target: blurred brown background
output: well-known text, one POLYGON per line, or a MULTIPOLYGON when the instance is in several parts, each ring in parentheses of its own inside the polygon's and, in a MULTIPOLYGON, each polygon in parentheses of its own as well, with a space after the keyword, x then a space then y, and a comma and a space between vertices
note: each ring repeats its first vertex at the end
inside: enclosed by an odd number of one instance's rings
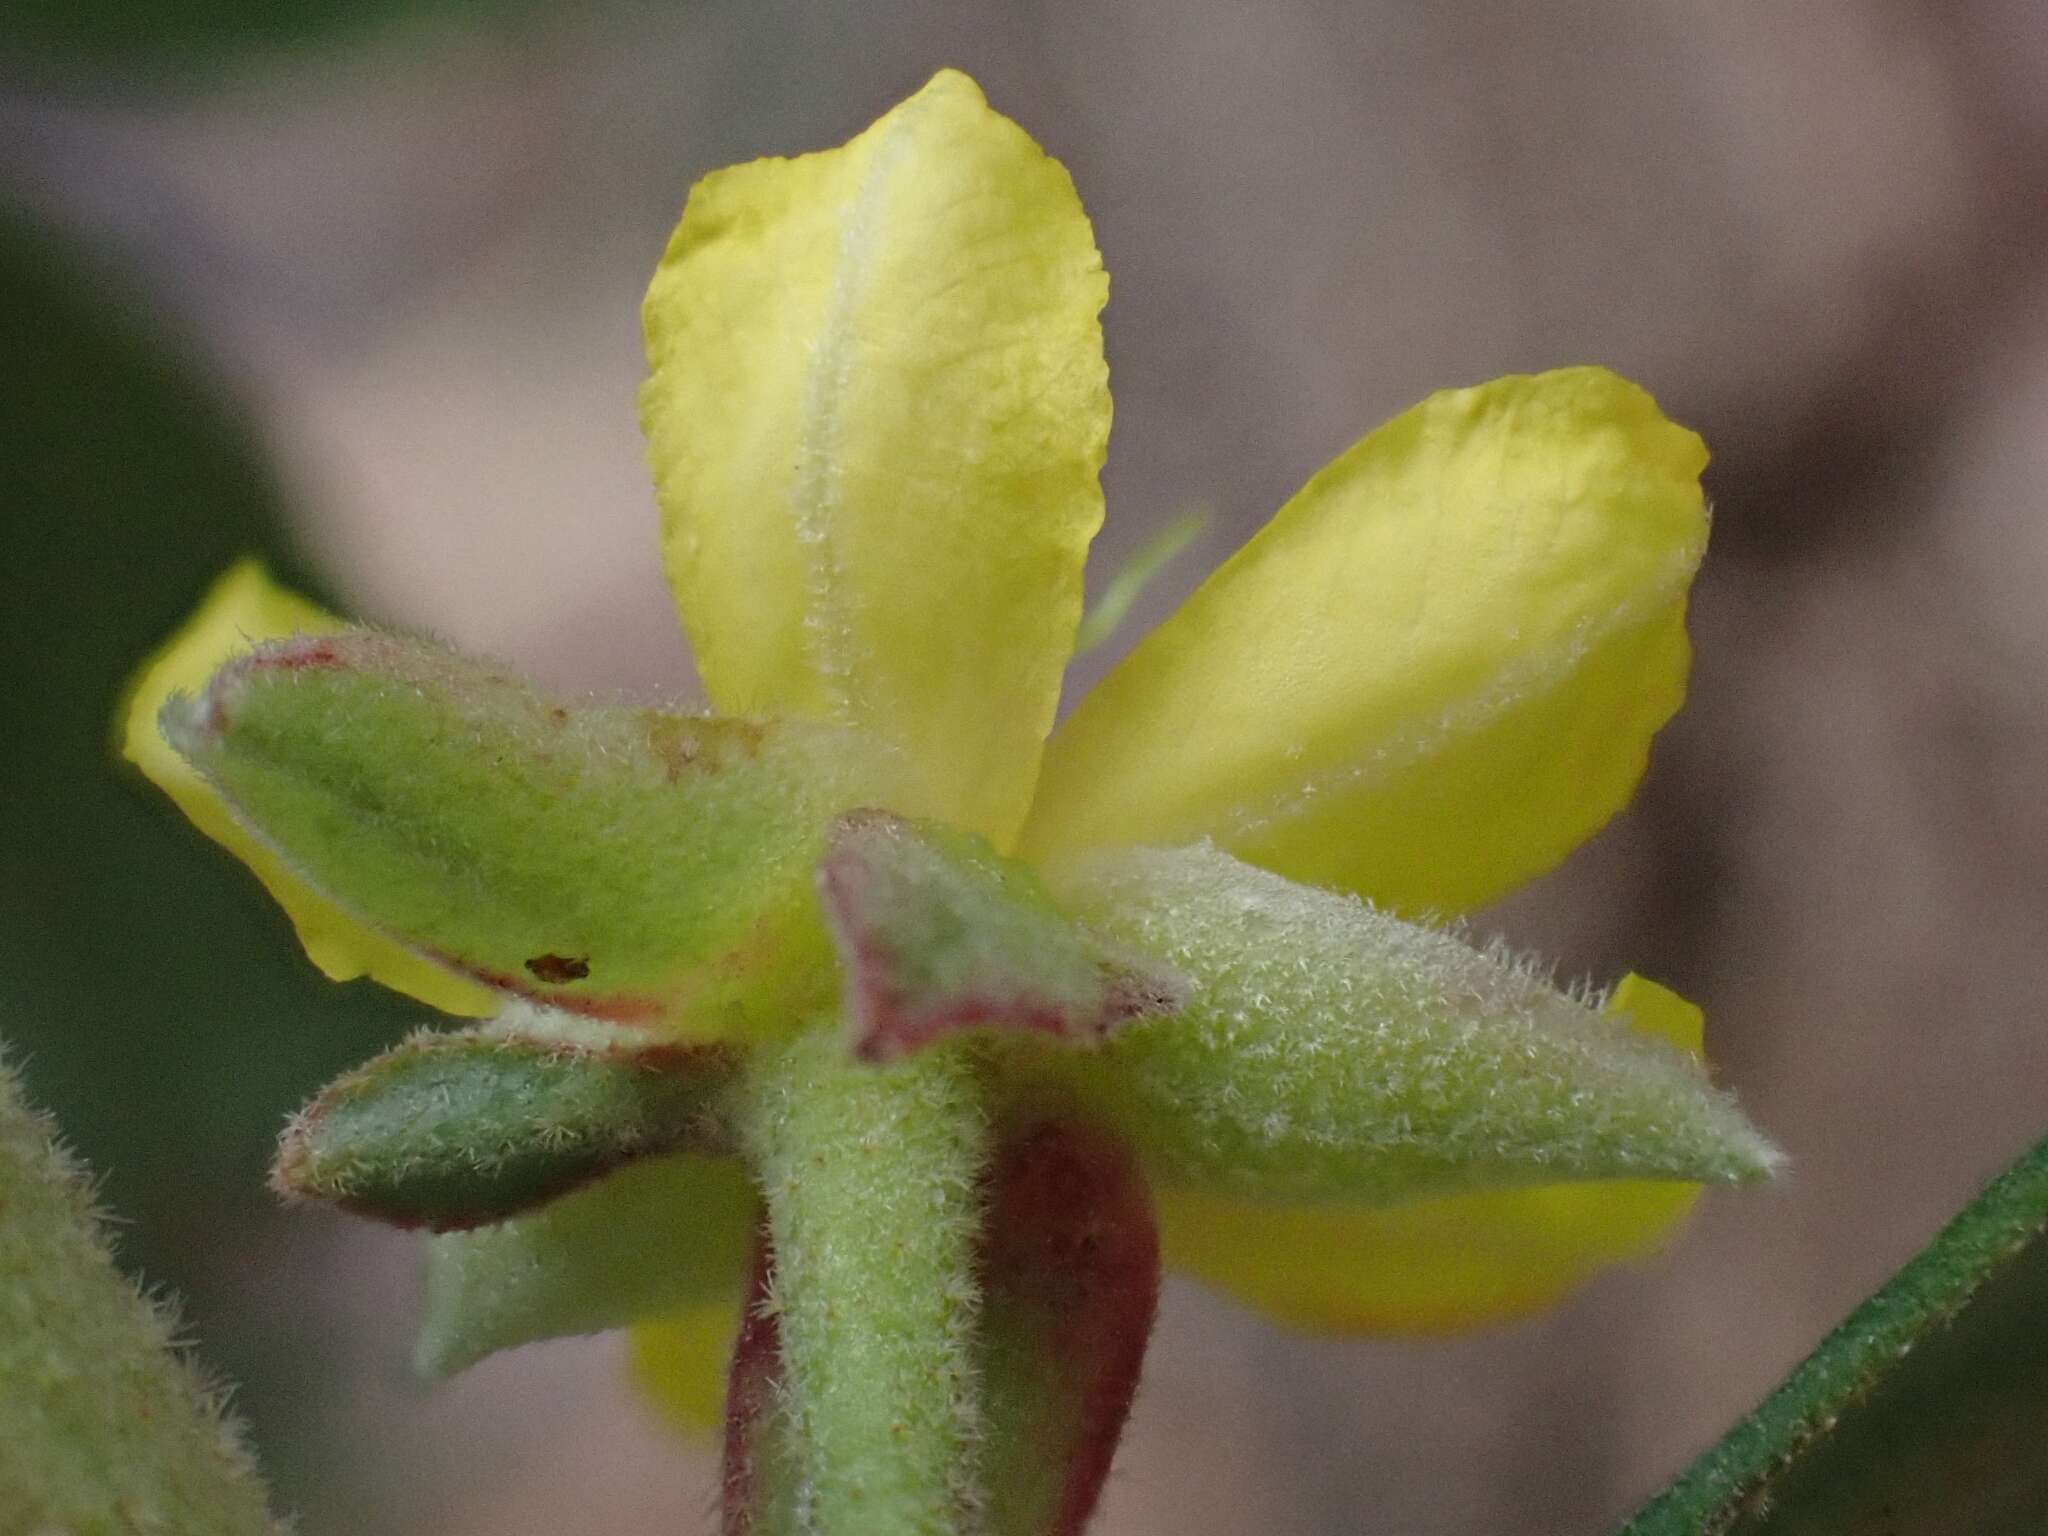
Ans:
MULTIPOLYGON (((10 201, 171 334, 268 455, 310 564, 357 612, 432 628, 566 685, 678 696, 689 668, 658 573, 635 416, 639 295, 692 178, 719 163, 837 143, 947 62, 964 67, 1074 171, 1114 279, 1106 325, 1118 410, 1097 576, 1189 501, 1220 509, 1209 537, 1150 594, 1122 649, 1339 447, 1433 387, 1567 362, 1604 361, 1640 379, 1714 447, 1715 544, 1696 599, 1693 701, 1661 742, 1638 805, 1570 864, 1487 919, 1577 973, 1645 969, 1705 1003, 1716 1067, 1794 1159, 1782 1188, 1711 1198, 1674 1249, 1537 1322, 1442 1345, 1291 1338, 1190 1287, 1170 1288, 1144 1393, 1100 1523, 1104 1533, 1592 1533, 1608 1527, 1727 1423, 2048 1120, 2048 258, 2048 14, 2033 0, 1490 4, 1328 0, 825 4, 823 0, 710 0, 414 17, 197 63, 13 42, 0 75, 0 170, 10 201)), ((237 1207, 236 1221, 160 1242, 208 1349, 231 1364, 307 1536, 353 1531, 592 1533, 705 1527, 709 1451, 676 1451, 617 1385, 613 1340, 536 1347, 429 1395, 406 1377, 415 1245, 351 1223, 237 1207)), ((8 542, 25 547, 36 509, 7 498, 8 542)))

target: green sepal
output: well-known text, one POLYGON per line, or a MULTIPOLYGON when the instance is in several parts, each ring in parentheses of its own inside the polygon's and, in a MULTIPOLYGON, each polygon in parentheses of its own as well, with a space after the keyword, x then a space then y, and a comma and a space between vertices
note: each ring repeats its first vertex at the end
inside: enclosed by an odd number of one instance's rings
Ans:
POLYGON ((331 1084, 286 1126, 272 1174, 273 1187, 287 1197, 328 1202, 386 1222, 448 1231, 496 1221, 549 1200, 633 1160, 684 1148, 714 1155, 733 1149, 725 1099, 735 1071, 730 1053, 719 1046, 650 1045, 643 1039, 592 1047, 485 1027, 456 1033, 421 1032, 331 1084))
POLYGON ((738 1306, 760 1220, 758 1193, 739 1160, 680 1154, 634 1163, 525 1215, 474 1230, 437 1235, 429 1241, 425 1309, 414 1364, 425 1377, 449 1376, 500 1350, 547 1338, 601 1332, 718 1301, 738 1306))
POLYGON ((615 1023, 663 1023, 702 1037, 780 1031, 830 967, 810 885, 828 817, 849 805, 887 803, 902 786, 899 759, 841 727, 689 717, 632 707, 558 705, 513 676, 415 639, 358 629, 267 644, 222 669, 199 698, 174 698, 163 713, 164 734, 220 791, 241 819, 280 850, 310 884, 373 927, 485 985, 615 1023))
POLYGON ((1090 1044, 1135 1018, 1174 1011, 1185 1001, 1186 983, 1171 968, 1136 949, 1111 943, 1061 912, 1030 865, 998 855, 985 839, 941 824, 863 808, 843 815, 832 823, 818 884, 844 978, 844 1010, 856 1053, 871 1060, 895 1057, 974 1027, 1019 1030, 1090 1044))
POLYGON ((2042 1141, 1988 1187, 1921 1252, 1853 1313, 1756 1409, 1633 1518, 1622 1536, 1715 1536, 1727 1532, 1841 1536, 1869 1532, 1968 1532, 1978 1536, 2032 1536, 2048 1511, 2048 1223, 2048 1140, 2042 1141))
POLYGON ((1133 1140, 1155 1181, 1257 1203, 1373 1205, 1479 1189, 1602 1178, 1743 1182, 1769 1174, 1780 1156, 1709 1081, 1696 1057, 1599 1011, 1599 997, 1560 990, 1540 971, 1504 952, 1469 946, 1454 933, 1402 921, 1348 895, 1302 887, 1204 846, 1174 850, 1132 849, 1098 855, 1054 873, 1060 899, 1110 937, 1159 955, 1191 980, 1191 1002, 1178 1016, 1134 1022, 1093 1053, 1043 1053, 1043 1069, 1063 1075, 1099 1114, 1133 1140))

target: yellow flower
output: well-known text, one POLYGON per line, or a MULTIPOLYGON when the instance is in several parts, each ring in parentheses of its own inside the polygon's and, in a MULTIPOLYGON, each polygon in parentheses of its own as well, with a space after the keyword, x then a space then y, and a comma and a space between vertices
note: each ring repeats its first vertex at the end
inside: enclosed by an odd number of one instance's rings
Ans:
MULTIPOLYGON (((1456 916, 1550 867, 1623 805, 1684 688, 1686 593, 1707 541, 1700 439, 1663 418, 1646 392, 1600 368, 1574 368, 1437 394, 1363 438, 1326 466, 1055 729, 1063 670, 1072 651, 1112 412, 1099 323, 1108 282, 1071 178, 964 76, 949 70, 839 150, 721 170, 697 184, 648 294, 642 415, 661 503, 666 567, 713 706, 721 715, 830 721, 891 745, 916 769, 889 809, 949 825, 1036 866, 1121 939, 1184 962, 1197 994, 1285 1014, 1292 986, 1315 1007, 1351 982, 1342 945, 1273 981, 1236 927, 1286 918, 1349 941, 1355 896, 1408 919, 1456 916), (1198 847, 1154 868, 1114 849, 1198 847)), ((1148 1159, 1166 1261, 1286 1320, 1315 1327, 1415 1332, 1467 1327, 1545 1305, 1598 1266, 1648 1251, 1694 1198, 1696 1184, 1615 1177, 1656 1160, 1536 1154, 1463 1192, 1419 1176, 1406 1203, 1334 1198, 1309 1175, 1271 1180, 1250 1153, 1171 1149, 1162 1106, 1123 1086, 1170 1019, 1106 1048, 1098 1099, 1148 1159), (1543 1183, 1544 1166, 1598 1180, 1543 1183)), ((315 962, 336 978, 366 974, 457 1014, 490 1013, 493 995, 354 921, 241 826, 157 728, 158 708, 253 641, 329 623, 242 567, 143 675, 128 718, 127 751, 209 833, 247 859, 291 913, 315 962)), ((706 1408, 709 1309, 644 1329, 640 1357, 676 1400, 706 1408)), ((1633 1029, 1699 1053, 1699 1011, 1634 976, 1607 1003, 1633 1029)), ((1705 1177, 1754 1177, 1773 1155, 1710 1103, 1728 1143, 1683 1165, 1705 1177)), ((1524 970, 1478 955, 1506 989, 1539 990, 1524 970)))
MULTIPOLYGON (((1253 864, 1415 914, 1465 912, 1547 869, 1624 805, 1684 687, 1686 592, 1707 540, 1700 439, 1664 419, 1645 392, 1601 369, 1573 369, 1440 394, 1372 433, 1330 463, 1050 734, 1081 601, 1084 552, 1104 513, 1098 484, 1112 414, 1098 321, 1108 283, 1071 179, 960 74, 944 73, 842 150, 722 170, 698 184, 647 298, 650 375, 642 395, 673 586, 713 704, 729 713, 844 717, 911 744, 933 783, 932 810, 1038 859, 1097 844, 1214 842, 1253 864)), ((1323 1326, 1442 1330, 1544 1306, 1598 1265, 1647 1250, 1691 1200, 1691 1187, 1607 1185, 1474 1195, 1365 1212, 1280 1210, 1162 1192, 1168 1260, 1282 1316, 1323 1326)), ((1697 1014, 1678 1000, 1638 991, 1635 1017, 1698 1048, 1697 1014)))

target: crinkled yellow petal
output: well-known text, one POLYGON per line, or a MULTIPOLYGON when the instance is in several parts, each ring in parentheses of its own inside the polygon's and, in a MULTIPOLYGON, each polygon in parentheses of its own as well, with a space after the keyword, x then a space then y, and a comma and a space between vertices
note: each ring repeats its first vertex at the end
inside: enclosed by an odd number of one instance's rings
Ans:
POLYGON ((724 169, 697 183, 648 294, 644 317, 651 372, 640 401, 664 523, 665 563, 711 699, 726 714, 823 717, 863 725, 907 750, 928 780, 926 797, 895 809, 936 815, 1008 845, 1022 820, 1080 613, 1084 552, 1103 515, 1098 479, 1111 416, 1099 321, 1108 283, 1071 178, 964 76, 948 70, 839 150, 724 169))
MULTIPOLYGON (((1164 1259, 1224 1292, 1295 1326, 1321 1330, 1406 1334, 1448 1333, 1541 1311, 1605 1265, 1653 1253, 1698 1196, 1696 1184, 1645 1181, 1568 1184, 1423 1201, 1383 1209, 1265 1208, 1168 1189, 1157 1191, 1164 1259)), ((1616 988, 1608 1007, 1629 1015, 1636 1026, 1698 1053, 1701 1036, 1700 1010, 1656 984, 1632 975, 1616 988)))
POLYGON ((287 913, 310 960, 329 977, 341 982, 365 975, 449 1013, 480 1018, 497 1012, 502 1000, 364 927, 300 880, 268 846, 243 829, 214 790, 161 735, 157 718, 173 692, 197 693, 223 663, 250 650, 255 641, 340 629, 342 621, 274 583, 256 560, 244 560, 220 577, 189 621, 145 664, 135 679, 122 716, 122 754, 170 796, 193 824, 247 865, 287 913))
POLYGON ((732 1302, 696 1308, 632 1327, 629 1331, 629 1367, 632 1380, 670 1419, 691 1430, 709 1431, 721 1424, 731 1357, 739 1320, 739 1299, 732 1302))
POLYGON ((1033 856, 1132 842, 1172 845, 1208 838, 1240 858, 1306 883, 1347 888, 1405 913, 1466 911, 1551 866, 1623 804, 1644 767, 1650 738, 1680 703, 1689 656, 1683 605, 1709 529, 1698 477, 1707 457, 1697 436, 1667 421, 1642 389, 1600 368, 1575 368, 1437 394, 1360 441, 1321 472, 1102 683, 1052 737, 1023 847, 1033 856))

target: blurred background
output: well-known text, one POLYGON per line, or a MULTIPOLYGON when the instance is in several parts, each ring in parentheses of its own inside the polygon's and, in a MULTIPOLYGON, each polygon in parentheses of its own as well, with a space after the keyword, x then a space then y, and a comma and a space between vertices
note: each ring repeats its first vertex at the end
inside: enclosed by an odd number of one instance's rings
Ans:
POLYGON ((948 62, 965 68, 1075 172, 1114 278, 1106 325, 1118 411, 1097 580, 1160 521, 1198 500, 1220 515, 1076 684, 1106 666, 1335 450, 1434 387, 1569 362, 1603 361, 1640 379, 1714 447, 1715 544, 1694 605, 1694 688, 1633 809, 1566 866, 1483 921, 1599 977, 1639 967, 1703 1002, 1716 1069, 1793 1156, 1781 1188, 1711 1197, 1672 1250, 1531 1323, 1444 1344, 1302 1340, 1176 1282, 1101 1525, 1110 1533, 1597 1533, 1709 1441, 2048 1120, 2048 98, 2048 14, 2033 0, 1585 0, 1515 8, 1472 0, 1042 0, 967 4, 742 0, 576 6, 3 0, 0 19, 0 1028, 103 1181, 131 1265, 180 1293, 207 1362, 234 1380, 281 1499, 308 1533, 695 1531, 710 1522, 712 1450, 673 1444, 621 1389, 614 1339, 535 1346, 429 1393, 406 1373, 418 1285, 416 1240, 270 1204, 260 1180, 282 1114, 414 1020, 402 999, 317 978, 252 882, 111 763, 106 726, 123 678, 237 552, 259 548, 291 579, 356 613, 432 629, 568 687, 687 699, 692 676, 659 575, 634 410, 640 294, 692 178, 720 163, 838 143, 948 62))

